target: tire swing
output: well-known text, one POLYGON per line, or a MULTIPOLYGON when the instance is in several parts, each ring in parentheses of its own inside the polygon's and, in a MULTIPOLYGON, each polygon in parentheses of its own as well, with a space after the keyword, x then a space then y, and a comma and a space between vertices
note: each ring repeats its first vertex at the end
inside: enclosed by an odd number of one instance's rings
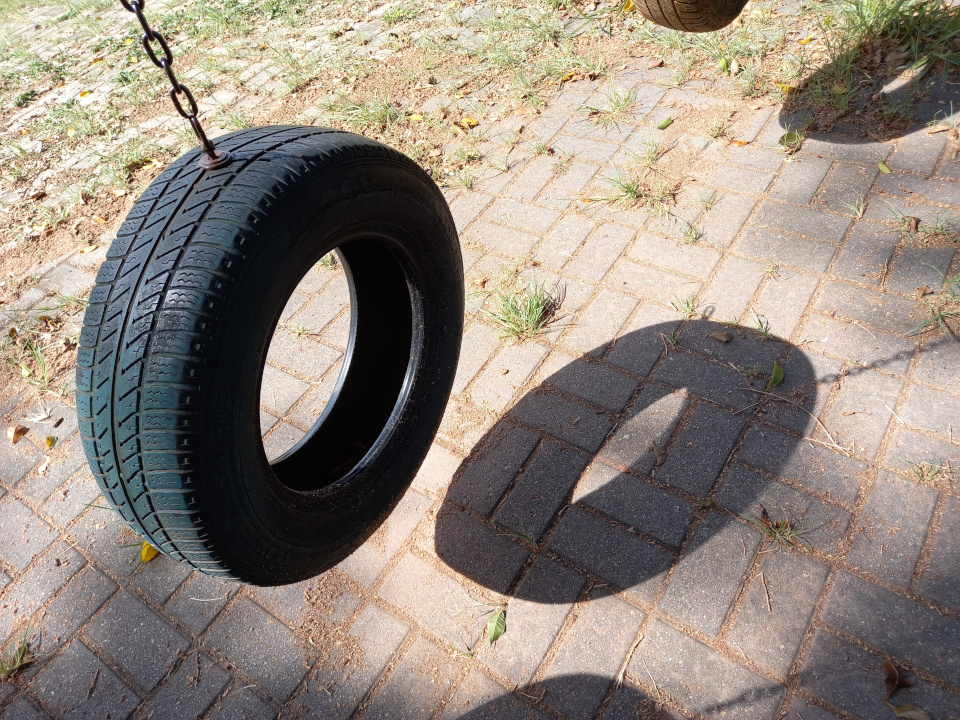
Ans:
POLYGON ((193 95, 175 78, 169 46, 145 21, 142 0, 120 0, 144 26, 143 45, 151 59, 168 74, 174 106, 190 122, 201 144, 163 170, 132 207, 102 265, 85 314, 78 351, 77 404, 84 451, 105 497, 139 535, 171 557, 212 576, 262 585, 293 583, 322 573, 349 555, 381 524, 410 484, 433 440, 451 390, 459 353, 464 305, 463 267, 454 222, 439 188, 417 164, 393 149, 354 134, 315 127, 259 127, 221 136, 215 148, 201 128, 193 95), (328 252, 337 252, 348 282, 351 308, 348 348, 332 396, 314 427, 284 455, 269 463, 260 437, 259 398, 267 350, 283 309, 301 278, 328 252))

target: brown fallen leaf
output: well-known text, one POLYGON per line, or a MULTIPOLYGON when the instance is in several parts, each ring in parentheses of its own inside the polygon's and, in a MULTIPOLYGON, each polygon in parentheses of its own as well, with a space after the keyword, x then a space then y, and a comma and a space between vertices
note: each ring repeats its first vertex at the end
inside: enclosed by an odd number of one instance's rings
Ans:
POLYGON ((908 233, 914 234, 918 232, 920 221, 920 217, 908 217, 909 222, 907 227, 908 233))
POLYGON ((667 457, 666 451, 653 442, 651 440, 649 447, 650 450, 654 452, 656 456, 655 467, 658 467, 664 463, 667 457))
POLYGON ((902 674, 892 661, 888 659, 882 667, 885 677, 885 684, 887 691, 884 701, 889 700, 892 695, 899 690, 905 688, 912 686, 914 682, 902 674))
POLYGON ((733 336, 731 333, 723 332, 712 332, 707 336, 722 343, 728 343, 733 340, 733 336))
POLYGON ((931 135, 952 130, 950 126, 941 124, 932 127, 927 130, 927 134, 931 135))
POLYGON ((923 297, 930 294, 934 293, 928 285, 923 285, 925 286, 920 286, 916 288, 916 292, 919 297, 923 297))
POLYGON ((12 425, 8 427, 7 434, 8 439, 11 444, 15 444, 19 442, 29 430, 27 427, 20 425, 12 425))
POLYGON ((651 61, 648 65, 648 69, 653 69, 664 66, 664 61, 662 58, 658 58, 651 61))
POLYGON ((884 703, 893 711, 895 717, 907 720, 931 720, 929 716, 926 712, 914 705, 910 704, 899 706, 895 706, 888 702, 884 703))
POLYGON ((729 145, 736 147, 742 147, 748 145, 750 141, 740 140, 730 140, 729 145))
POLYGON ((767 528, 773 529, 774 525, 765 507, 761 504, 760 506, 761 510, 761 516, 760 520, 762 525, 767 528))

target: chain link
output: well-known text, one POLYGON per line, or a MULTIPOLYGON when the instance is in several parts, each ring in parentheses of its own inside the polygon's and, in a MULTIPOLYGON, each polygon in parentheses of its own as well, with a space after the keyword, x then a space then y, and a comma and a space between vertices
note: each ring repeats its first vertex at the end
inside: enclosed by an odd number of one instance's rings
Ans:
POLYGON ((169 92, 172 101, 178 113, 188 121, 198 139, 205 156, 199 163, 204 169, 211 169, 226 164, 230 158, 228 152, 216 150, 213 142, 207 137, 198 118, 199 109, 196 100, 188 87, 179 82, 173 69, 174 59, 170 48, 162 35, 151 28, 143 12, 146 0, 119 0, 125 9, 135 14, 143 30, 141 41, 143 47, 151 61, 158 67, 164 70, 171 85, 169 92), (156 43, 162 52, 161 57, 152 43, 156 43), (182 103, 182 98, 186 99, 187 107, 182 103))

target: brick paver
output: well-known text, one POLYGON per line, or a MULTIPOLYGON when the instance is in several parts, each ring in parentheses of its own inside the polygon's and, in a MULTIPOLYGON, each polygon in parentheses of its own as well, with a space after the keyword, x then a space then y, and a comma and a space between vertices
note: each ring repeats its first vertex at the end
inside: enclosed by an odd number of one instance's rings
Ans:
MULTIPOLYGON (((882 665, 888 658, 917 682, 894 697, 896 704, 916 704, 934 720, 960 718, 960 344, 932 329, 914 332, 931 314, 926 303, 960 273, 957 241, 905 232, 895 215, 921 218, 922 227, 960 217, 960 183, 947 133, 927 134, 920 125, 890 142, 812 131, 797 154, 785 156, 776 142, 785 129, 805 124, 770 107, 740 108, 729 133, 750 143, 741 148, 692 129, 677 140, 694 154, 691 182, 669 213, 584 200, 657 135, 656 123, 682 106, 708 113, 717 103, 703 79, 667 91, 668 72, 641 58, 609 80, 638 94, 634 116, 612 128, 597 127, 579 107, 604 102, 605 80, 569 82, 538 117, 486 121, 484 146, 492 156, 505 157, 505 138, 526 122, 506 172, 486 172, 470 190, 449 191, 472 293, 512 264, 567 291, 554 326, 528 343, 504 341, 471 295, 454 394, 438 438, 409 491, 380 531, 321 581, 337 597, 314 608, 310 582, 279 589, 241 587, 191 572, 163 557, 141 567, 136 537, 107 508, 85 466, 69 397, 45 404, 50 418, 37 420, 32 397, 0 398, 2 418, 31 428, 16 446, 0 441, 0 638, 9 654, 25 633, 41 656, 34 666, 0 686, 0 718, 38 718, 251 718, 505 718, 871 720, 887 716, 882 665), (506 633, 493 647, 486 642, 485 623, 496 608, 506 608, 506 633), (302 623, 319 615, 320 628, 307 641, 302 623), (782 385, 769 384, 775 361, 786 371, 782 385), (61 415, 52 451, 43 441, 61 415), (534 156, 531 137, 551 148, 534 156)), ((261 425, 268 457, 282 455, 314 424, 337 380, 349 333, 349 292, 341 269, 326 262, 307 274, 284 311, 262 380, 261 425)), ((43 308, 48 293, 86 293, 102 251, 51 262, 19 303, 43 308)), ((248 69, 250 87, 277 82, 266 66, 248 69)), ((372 47, 386 41, 372 24, 372 47)))

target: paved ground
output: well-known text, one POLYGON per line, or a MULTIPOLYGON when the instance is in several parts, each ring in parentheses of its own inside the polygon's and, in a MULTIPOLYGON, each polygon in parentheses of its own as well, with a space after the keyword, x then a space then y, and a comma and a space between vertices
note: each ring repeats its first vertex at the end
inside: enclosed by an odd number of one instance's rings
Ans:
MULTIPOLYGON (((916 131, 890 144, 813 134, 789 163, 776 144, 786 123, 771 107, 748 113, 730 133, 750 145, 739 147, 692 134, 681 137, 700 173, 671 218, 570 201, 651 131, 628 123, 604 132, 575 110, 598 100, 599 83, 582 82, 561 94, 528 129, 558 151, 553 155, 517 154, 510 169, 448 196, 460 230, 471 289, 528 252, 535 272, 566 289, 560 321, 535 342, 508 344, 471 309, 454 397, 439 437, 413 487, 383 529, 323 581, 270 590, 221 584, 160 557, 140 568, 138 545, 103 502, 82 457, 72 408, 51 405, 49 418, 24 422, 34 405, 14 399, 0 413, 34 430, 16 446, 0 442, 0 637, 16 637, 30 626, 45 658, 0 688, 3 718, 528 718, 784 718, 808 720, 894 717, 884 703, 884 660, 891 659, 917 683, 893 696, 895 705, 916 704, 935 720, 960 717, 960 476, 960 345, 936 333, 907 337, 929 314, 916 288, 939 292, 960 272, 955 243, 895 228, 893 210, 932 226, 960 211, 960 168, 944 135, 916 131), (490 612, 505 604, 507 632, 492 649, 483 634, 490 612), (762 508, 800 538, 780 545, 761 529, 762 508), (774 360, 784 368, 784 384, 764 395, 774 360), (50 433, 60 438, 52 453, 38 444, 50 433), (780 342, 752 332, 759 320, 780 342), (703 233, 696 243, 685 242, 689 226, 703 233), (690 297, 698 315, 677 311, 690 297)), ((319 268, 306 277, 289 306, 265 375, 262 422, 268 454, 277 455, 309 427, 337 371, 345 341, 346 289, 337 269, 319 268)), ((633 121, 668 115, 677 103, 706 102, 694 90, 666 90, 641 60, 617 79, 644 100, 633 121)), ((40 285, 48 290, 81 291, 91 285, 99 251, 53 263, 40 285)))

